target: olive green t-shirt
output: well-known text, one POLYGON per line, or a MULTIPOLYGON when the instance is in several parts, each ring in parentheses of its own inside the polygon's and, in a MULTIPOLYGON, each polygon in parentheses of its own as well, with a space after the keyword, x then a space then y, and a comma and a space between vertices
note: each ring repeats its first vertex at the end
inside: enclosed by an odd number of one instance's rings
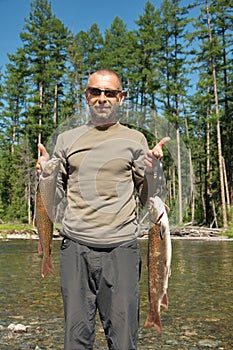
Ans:
POLYGON ((144 170, 144 156, 148 149, 147 142, 143 134, 137 131, 117 123, 106 128, 95 127, 89 124, 67 131, 59 135, 55 146, 54 157, 61 158, 61 168, 58 179, 57 197, 66 196, 67 204, 64 212, 62 234, 85 245, 106 247, 117 245, 136 238, 137 228, 135 209, 135 192, 140 195, 144 203, 148 192, 148 181, 151 182, 151 176, 146 176, 144 170))

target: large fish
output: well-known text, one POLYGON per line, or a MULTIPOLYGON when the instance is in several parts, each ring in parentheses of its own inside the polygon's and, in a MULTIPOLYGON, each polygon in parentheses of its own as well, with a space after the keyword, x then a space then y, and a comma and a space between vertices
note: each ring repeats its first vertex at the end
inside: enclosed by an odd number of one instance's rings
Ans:
POLYGON ((60 160, 56 158, 52 158, 52 159, 45 163, 44 168, 42 165, 42 172, 40 176, 36 193, 35 218, 35 225, 38 231, 39 239, 38 249, 39 253, 43 253, 42 268, 42 277, 44 278, 49 272, 54 274, 54 270, 51 258, 52 245, 53 233, 54 211, 54 199, 56 188, 57 180, 57 176, 59 171, 60 165, 60 160))
POLYGON ((172 251, 168 218, 167 213, 168 208, 158 196, 149 199, 150 205, 149 210, 150 220, 150 224, 148 242, 148 285, 149 307, 149 311, 143 328, 155 328, 158 333, 160 334, 162 330, 160 311, 161 304, 164 308, 168 308, 168 299, 167 295, 168 281, 170 274, 172 251))

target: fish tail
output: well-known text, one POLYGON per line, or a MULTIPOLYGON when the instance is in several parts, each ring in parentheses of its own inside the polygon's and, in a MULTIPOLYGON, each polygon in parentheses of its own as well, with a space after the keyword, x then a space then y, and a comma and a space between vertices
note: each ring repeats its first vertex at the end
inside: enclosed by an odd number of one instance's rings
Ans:
POLYGON ((38 254, 40 254, 40 256, 43 252, 43 248, 41 243, 39 239, 38 241, 38 254))
POLYGON ((144 327, 145 329, 154 328, 160 335, 162 331, 162 326, 161 321, 160 314, 153 315, 152 313, 149 313, 145 322, 144 327))
POLYGON ((47 257, 43 256, 42 265, 42 274, 41 274, 44 279, 48 273, 49 271, 52 274, 54 274, 54 268, 52 262, 51 256, 47 257))
POLYGON ((167 294, 166 292, 163 296, 161 304, 166 310, 168 307, 168 299, 167 294))

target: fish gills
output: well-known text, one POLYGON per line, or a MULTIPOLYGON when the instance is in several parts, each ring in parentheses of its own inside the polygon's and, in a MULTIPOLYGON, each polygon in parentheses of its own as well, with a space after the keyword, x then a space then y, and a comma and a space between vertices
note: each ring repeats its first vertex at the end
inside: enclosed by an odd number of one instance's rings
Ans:
MULTIPOLYGON (((160 305, 167 309, 168 305, 167 289, 168 287, 168 279, 170 275, 171 251, 171 246, 170 233, 168 224, 168 220, 166 211, 164 206, 164 211, 161 219, 159 223, 155 223, 151 224, 149 231, 148 244, 148 287, 149 307, 149 311, 144 325, 144 329, 153 328, 160 334, 162 331, 162 327, 160 313, 160 305)), ((151 211, 150 216, 153 217, 153 213, 151 211)), ((152 210, 153 212, 154 206, 152 210)))
POLYGON ((40 177, 36 193, 35 225, 37 227, 39 238, 38 251, 40 254, 43 253, 42 268, 42 277, 44 278, 49 272, 53 274, 54 270, 51 257, 52 245, 53 234, 54 208, 54 198, 56 189, 57 177, 60 165, 60 160, 56 159, 50 159, 46 164, 44 168, 40 177))

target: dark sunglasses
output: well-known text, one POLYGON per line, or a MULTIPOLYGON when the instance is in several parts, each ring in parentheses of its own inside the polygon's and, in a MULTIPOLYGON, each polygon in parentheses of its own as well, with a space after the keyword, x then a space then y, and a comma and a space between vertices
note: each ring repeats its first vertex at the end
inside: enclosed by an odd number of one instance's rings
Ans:
POLYGON ((121 92, 121 90, 102 89, 93 87, 88 87, 87 89, 89 93, 93 96, 100 96, 102 92, 104 93, 106 97, 111 98, 113 98, 117 96, 117 94, 121 92))

